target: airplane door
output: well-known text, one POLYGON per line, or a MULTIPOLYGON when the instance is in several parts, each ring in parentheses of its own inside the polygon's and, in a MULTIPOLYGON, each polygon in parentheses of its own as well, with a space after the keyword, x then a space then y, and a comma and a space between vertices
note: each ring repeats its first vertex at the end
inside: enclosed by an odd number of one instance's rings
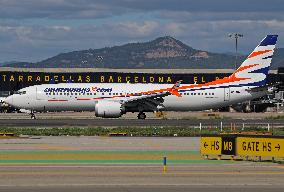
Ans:
POLYGON ((230 88, 228 87, 229 88, 224 88, 224 101, 229 101, 230 99, 230 88))

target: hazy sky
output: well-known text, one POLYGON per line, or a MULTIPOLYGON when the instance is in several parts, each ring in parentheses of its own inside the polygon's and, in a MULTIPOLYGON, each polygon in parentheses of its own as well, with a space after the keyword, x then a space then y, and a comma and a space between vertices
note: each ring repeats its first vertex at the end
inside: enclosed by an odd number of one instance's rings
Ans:
POLYGON ((247 53, 267 34, 280 34, 278 47, 284 47, 284 0, 241 0, 237 1, 225 0, 0 0, 0 62, 7 61, 38 61, 55 55, 62 52, 93 48, 99 48, 133 42, 142 42, 152 40, 161 36, 172 36, 195 48, 215 52, 234 52, 234 41, 228 38, 228 33, 238 32, 245 35, 240 41, 239 49, 243 53, 247 53))

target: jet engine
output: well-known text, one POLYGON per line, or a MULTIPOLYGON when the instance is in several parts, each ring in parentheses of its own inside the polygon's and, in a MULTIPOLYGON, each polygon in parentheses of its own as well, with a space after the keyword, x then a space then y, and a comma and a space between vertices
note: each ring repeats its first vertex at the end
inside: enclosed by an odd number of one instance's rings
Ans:
POLYGON ((95 114, 97 117, 110 118, 117 118, 123 116, 121 115, 125 113, 125 110, 121 103, 113 101, 105 101, 101 100, 103 101, 98 101, 95 106, 95 114))

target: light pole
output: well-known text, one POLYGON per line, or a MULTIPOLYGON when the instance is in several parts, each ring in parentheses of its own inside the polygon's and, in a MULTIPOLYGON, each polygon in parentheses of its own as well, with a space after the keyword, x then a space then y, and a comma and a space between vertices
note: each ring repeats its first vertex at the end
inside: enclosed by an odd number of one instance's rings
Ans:
POLYGON ((235 33, 233 34, 229 34, 230 39, 231 38, 235 38, 235 71, 237 69, 238 57, 238 38, 243 37, 243 34, 235 33))

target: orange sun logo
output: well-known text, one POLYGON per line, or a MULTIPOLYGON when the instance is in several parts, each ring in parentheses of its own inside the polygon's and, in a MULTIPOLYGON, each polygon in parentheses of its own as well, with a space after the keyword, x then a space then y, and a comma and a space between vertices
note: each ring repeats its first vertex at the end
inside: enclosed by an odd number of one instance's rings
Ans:
POLYGON ((97 87, 91 87, 91 92, 97 92, 97 87))

